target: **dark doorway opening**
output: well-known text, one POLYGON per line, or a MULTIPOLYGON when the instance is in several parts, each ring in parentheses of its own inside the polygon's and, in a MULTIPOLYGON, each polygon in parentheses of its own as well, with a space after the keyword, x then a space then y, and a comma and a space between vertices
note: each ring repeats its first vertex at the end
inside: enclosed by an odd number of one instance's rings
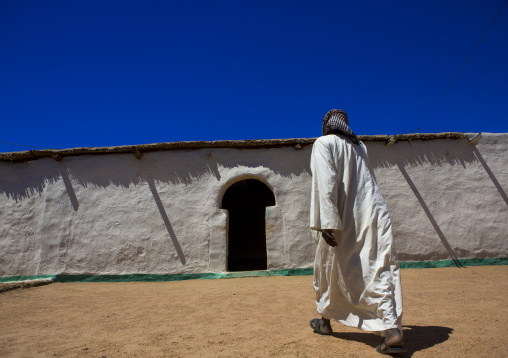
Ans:
POLYGON ((228 244, 227 267, 228 271, 242 271, 263 270, 267 270, 267 259, 265 225, 265 213, 266 207, 275 205, 275 198, 271 190, 265 184, 258 180, 252 179, 247 179, 238 182, 230 186, 226 191, 222 200, 222 208, 229 210, 228 231, 228 244))

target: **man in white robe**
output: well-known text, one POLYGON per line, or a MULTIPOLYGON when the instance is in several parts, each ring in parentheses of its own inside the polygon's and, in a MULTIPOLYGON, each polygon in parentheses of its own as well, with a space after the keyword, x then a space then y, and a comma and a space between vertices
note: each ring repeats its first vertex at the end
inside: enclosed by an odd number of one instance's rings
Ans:
POLYGON ((330 318, 345 325, 379 333, 386 339, 377 349, 378 353, 389 354, 404 352, 402 332, 402 298, 399 268, 393 243, 390 216, 387 206, 381 195, 368 160, 366 147, 349 128, 347 114, 341 110, 330 110, 323 119, 323 135, 314 142, 311 160, 312 180, 310 227, 316 232, 317 246, 314 268, 314 284, 317 310, 323 318, 311 320, 311 326, 317 334, 332 334, 330 318))

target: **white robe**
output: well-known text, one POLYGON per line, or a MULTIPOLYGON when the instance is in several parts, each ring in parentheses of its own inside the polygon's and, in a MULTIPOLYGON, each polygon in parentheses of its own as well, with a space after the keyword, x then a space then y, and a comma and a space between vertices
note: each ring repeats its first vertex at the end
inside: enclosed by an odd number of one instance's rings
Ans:
POLYGON ((314 268, 314 286, 316 294, 317 311, 325 318, 336 320, 348 326, 356 327, 368 331, 383 331, 397 327, 402 333, 402 297, 398 262, 393 244, 390 215, 386 204, 382 197, 369 164, 366 149, 362 142, 357 146, 344 136, 328 135, 318 138, 314 144, 311 159, 312 181, 310 227, 314 230, 317 247, 314 268), (319 231, 333 228, 338 247, 331 247, 324 240, 319 231))

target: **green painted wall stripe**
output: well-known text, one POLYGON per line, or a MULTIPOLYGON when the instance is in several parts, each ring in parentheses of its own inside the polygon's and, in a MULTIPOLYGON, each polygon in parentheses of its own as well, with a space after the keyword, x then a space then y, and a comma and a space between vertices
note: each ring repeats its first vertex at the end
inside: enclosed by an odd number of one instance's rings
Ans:
POLYGON ((200 274, 169 274, 165 275, 149 274, 137 274, 115 275, 55 275, 55 282, 146 282, 177 281, 199 279, 212 279, 225 278, 227 274, 219 273, 204 273, 200 274))
POLYGON ((313 268, 299 268, 295 269, 277 270, 271 270, 269 271, 271 276, 302 276, 313 275, 313 268))
MULTIPOLYGON (((20 276, 0 277, 0 283, 48 278, 52 278, 56 282, 150 282, 173 281, 200 279, 215 279, 228 278, 251 277, 286 276, 307 276, 313 274, 313 268, 297 268, 295 269, 239 272, 215 273, 187 274, 137 274, 115 275, 48 275, 20 276)), ((442 261, 410 262, 400 262, 401 269, 412 268, 428 268, 451 267, 456 267, 454 260, 444 260, 442 261)), ((473 259, 462 259, 458 260, 462 266, 501 265, 508 265, 508 257, 506 258, 484 259, 479 258, 473 259)))
MULTIPOLYGON (((403 269, 408 268, 430 268, 451 267, 455 267, 457 266, 454 260, 445 260, 441 261, 435 261, 413 262, 401 262, 399 266, 403 269)), ((460 259, 456 260, 463 266, 471 266, 494 265, 508 265, 508 258, 498 258, 488 259, 477 258, 473 259, 460 259)))

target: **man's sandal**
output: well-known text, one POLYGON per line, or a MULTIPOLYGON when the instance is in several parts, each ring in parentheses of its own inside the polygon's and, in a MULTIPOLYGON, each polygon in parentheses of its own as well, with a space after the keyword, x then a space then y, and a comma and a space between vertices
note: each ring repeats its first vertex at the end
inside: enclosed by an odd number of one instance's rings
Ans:
POLYGON ((332 331, 328 332, 322 330, 323 325, 322 324, 322 320, 320 319, 314 319, 310 321, 310 325, 312 329, 313 327, 314 332, 323 335, 331 335, 332 333, 332 331))
POLYGON ((398 347, 390 347, 386 341, 381 344, 382 345, 377 346, 376 350, 378 353, 385 354, 394 354, 407 352, 407 348, 406 350, 405 348, 400 346, 398 347), (387 349, 382 349, 385 348, 387 349))

